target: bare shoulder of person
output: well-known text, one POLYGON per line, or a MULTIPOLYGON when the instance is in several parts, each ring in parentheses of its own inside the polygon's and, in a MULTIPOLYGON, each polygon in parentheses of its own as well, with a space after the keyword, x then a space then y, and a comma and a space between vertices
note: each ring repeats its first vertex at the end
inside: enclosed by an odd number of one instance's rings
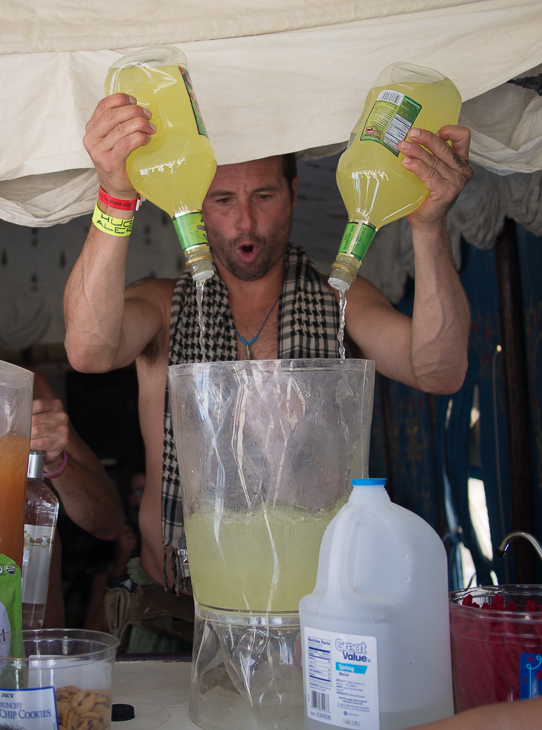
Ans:
POLYGON ((171 300, 175 286, 176 280, 148 276, 128 284, 125 289, 125 297, 126 301, 138 301, 146 306, 150 309, 155 309, 162 316, 165 310, 169 313, 171 306, 171 300))
POLYGON ((142 278, 128 284, 125 288, 125 292, 129 292, 157 286, 155 282, 164 281, 151 276, 147 276, 142 278))
MULTIPOLYGON (((363 306, 375 303, 388 305, 391 306, 384 294, 373 284, 367 279, 359 274, 350 287, 346 292, 346 302, 347 312, 359 304, 363 306)), ((338 302, 340 298, 340 294, 337 289, 330 287, 338 302)), ((329 284, 329 275, 321 275, 324 281, 329 284)))
POLYGON ((145 277, 130 284, 126 287, 126 299, 139 299, 147 304, 149 315, 153 310, 162 323, 159 331, 148 343, 140 355, 142 364, 149 366, 159 363, 163 357, 167 357, 169 338, 169 323, 172 297, 177 280, 152 277, 145 277))
POLYGON ((125 287, 125 291, 129 292, 133 290, 142 288, 144 286, 150 281, 151 277, 145 277, 130 283, 125 287))

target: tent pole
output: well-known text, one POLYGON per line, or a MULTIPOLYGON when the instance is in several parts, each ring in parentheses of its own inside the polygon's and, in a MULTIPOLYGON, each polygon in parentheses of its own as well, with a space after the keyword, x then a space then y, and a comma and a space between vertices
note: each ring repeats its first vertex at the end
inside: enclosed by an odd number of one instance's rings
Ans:
MULTIPOLYGON (((516 224, 513 220, 506 218, 503 229, 497 240, 495 250, 501 334, 503 354, 509 459, 512 523, 513 529, 533 533, 535 509, 533 488, 529 426, 529 409, 527 369, 524 333, 524 322, 516 224)), ((516 541, 514 556, 515 583, 536 583, 536 555, 527 541, 516 541)), ((504 535, 494 537, 498 540, 503 539, 504 535)))

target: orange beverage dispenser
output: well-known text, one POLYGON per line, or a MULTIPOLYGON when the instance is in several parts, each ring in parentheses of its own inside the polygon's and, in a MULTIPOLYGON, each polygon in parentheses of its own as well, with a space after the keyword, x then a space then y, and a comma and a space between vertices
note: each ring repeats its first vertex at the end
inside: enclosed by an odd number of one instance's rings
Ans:
POLYGON ((30 371, 0 360, 0 492, 2 503, 0 511, 0 554, 4 554, 22 566, 24 531, 24 513, 32 414, 33 388, 34 375, 30 371))

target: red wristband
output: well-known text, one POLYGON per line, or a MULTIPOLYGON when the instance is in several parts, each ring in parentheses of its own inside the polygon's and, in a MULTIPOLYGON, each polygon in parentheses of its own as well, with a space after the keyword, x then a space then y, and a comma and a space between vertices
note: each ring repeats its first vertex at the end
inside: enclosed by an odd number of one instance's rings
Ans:
POLYGON ((43 474, 44 478, 51 479, 55 478, 63 474, 67 467, 68 459, 68 455, 66 451, 67 450, 63 450, 63 459, 60 467, 56 470, 52 472, 48 472, 44 471, 43 474))
POLYGON ((112 208, 123 210, 138 210, 141 204, 141 198, 139 195, 133 200, 118 199, 107 194, 100 185, 99 190, 98 197, 101 202, 112 208))

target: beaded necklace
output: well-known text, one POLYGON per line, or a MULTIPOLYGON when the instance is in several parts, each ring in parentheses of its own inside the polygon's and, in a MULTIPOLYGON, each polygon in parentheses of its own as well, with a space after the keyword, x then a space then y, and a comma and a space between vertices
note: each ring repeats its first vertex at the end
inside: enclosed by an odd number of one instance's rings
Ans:
POLYGON ((248 340, 243 337, 236 328, 235 331, 241 342, 246 346, 247 352, 247 358, 248 360, 252 359, 251 356, 250 348, 256 341, 258 337, 262 331, 268 319, 279 300, 282 294, 279 295, 273 304, 256 335, 252 339, 248 340))

